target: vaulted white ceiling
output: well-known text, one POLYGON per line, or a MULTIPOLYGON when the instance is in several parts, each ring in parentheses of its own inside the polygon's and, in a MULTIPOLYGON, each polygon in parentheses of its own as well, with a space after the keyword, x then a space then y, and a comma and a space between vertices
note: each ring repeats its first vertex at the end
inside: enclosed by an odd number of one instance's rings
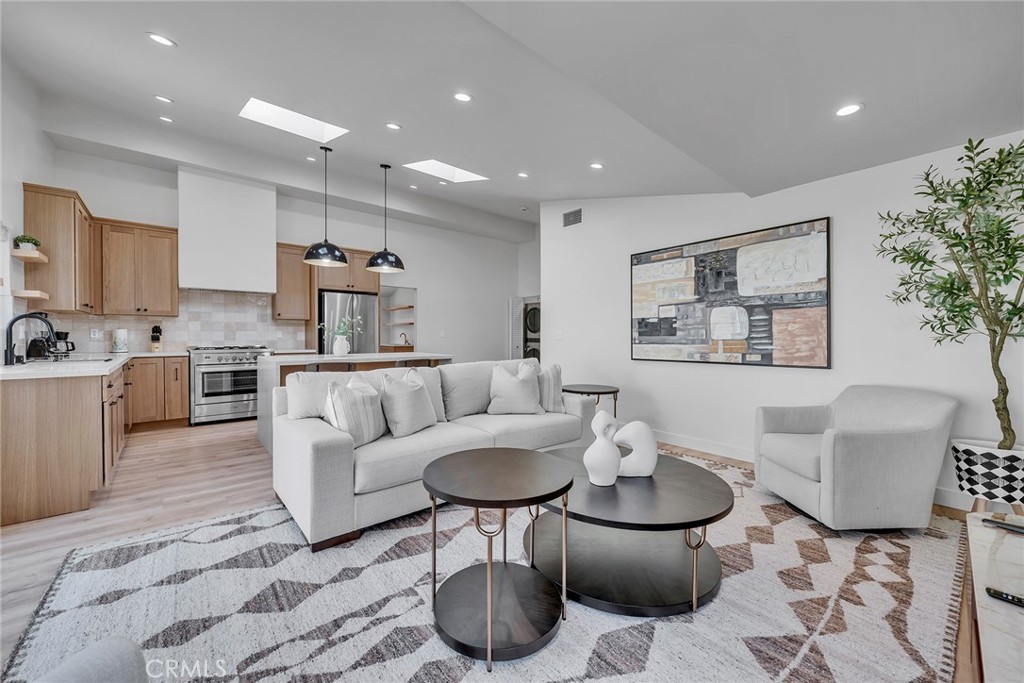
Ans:
POLYGON ((557 199, 738 191, 758 194, 961 143, 969 136, 998 134, 1024 128, 1024 15, 1021 3, 585 2, 456 3, 452 2, 5 2, 2 6, 2 48, 48 95, 52 106, 75 102, 75 124, 58 115, 46 117, 58 144, 173 158, 182 135, 278 160, 292 177, 309 173, 309 187, 317 187, 321 167, 304 159, 321 156, 315 143, 237 117, 249 97, 261 98, 352 130, 333 142, 332 178, 368 189, 380 180, 379 162, 390 162, 396 202, 448 202, 527 223, 537 222, 537 203, 557 199), (445 186, 400 165, 432 157, 489 177, 488 181, 445 186), (838 106, 850 100, 865 102, 865 111, 845 120, 832 115, 838 106), (172 37, 179 47, 165 49, 146 39, 147 30, 172 37), (451 97, 459 89, 472 93, 475 101, 462 105, 451 97), (172 106, 157 103, 154 93, 172 97, 172 106), (401 132, 384 128, 387 121, 400 122, 401 132), (156 120, 161 113, 173 117, 171 126, 156 120), (606 164, 600 172, 588 167, 594 160, 606 164))

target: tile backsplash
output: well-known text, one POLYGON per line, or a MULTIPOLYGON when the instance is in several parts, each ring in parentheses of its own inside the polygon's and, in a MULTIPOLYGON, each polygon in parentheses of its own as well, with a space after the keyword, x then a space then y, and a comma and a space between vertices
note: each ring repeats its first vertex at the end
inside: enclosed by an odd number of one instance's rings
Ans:
POLYGON ((305 323, 301 321, 273 321, 270 294, 181 289, 179 293, 179 316, 174 318, 131 316, 94 316, 82 313, 50 313, 50 319, 56 329, 70 332, 70 339, 76 344, 76 352, 105 353, 112 350, 114 329, 128 329, 128 349, 132 352, 149 351, 151 327, 161 325, 164 350, 177 351, 193 345, 262 344, 274 349, 300 349, 305 347, 305 323), (102 339, 90 339, 92 329, 101 329, 102 339))

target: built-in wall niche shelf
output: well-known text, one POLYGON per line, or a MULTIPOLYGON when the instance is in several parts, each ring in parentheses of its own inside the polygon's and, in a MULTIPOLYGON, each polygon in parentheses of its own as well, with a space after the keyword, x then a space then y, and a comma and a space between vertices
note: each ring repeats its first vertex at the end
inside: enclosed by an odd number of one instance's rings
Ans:
POLYGON ((14 249, 10 252, 14 258, 25 263, 35 263, 42 264, 49 263, 48 257, 43 253, 37 250, 32 251, 20 249, 14 249))
POLYGON ((407 351, 415 349, 417 289, 405 287, 381 286, 380 311, 381 311, 380 342, 381 348, 390 351, 407 351))
POLYGON ((385 312, 392 312, 406 310, 411 310, 416 307, 413 305, 405 305, 401 306, 396 306, 383 308, 385 312))
POLYGON ((13 290, 11 294, 13 298, 18 298, 26 300, 49 300, 50 297, 48 293, 37 290, 13 290))

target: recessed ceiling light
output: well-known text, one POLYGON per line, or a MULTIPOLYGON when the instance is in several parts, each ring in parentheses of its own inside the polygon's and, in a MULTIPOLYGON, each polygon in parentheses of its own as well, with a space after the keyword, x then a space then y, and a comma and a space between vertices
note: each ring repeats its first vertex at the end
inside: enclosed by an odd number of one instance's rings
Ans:
POLYGON ((521 178, 527 178, 529 177, 527 173, 523 172, 519 172, 517 175, 521 178))
POLYGON ((348 130, 255 98, 250 98, 238 116, 313 140, 322 144, 346 134, 348 130))
POLYGON ((314 162, 316 161, 316 158, 311 156, 306 157, 306 159, 307 161, 314 162))
POLYGON ((159 44, 166 47, 176 47, 177 43, 169 38, 162 35, 151 32, 146 33, 150 39, 159 44))
POLYGON ((458 101, 463 102, 469 102, 473 100, 473 98, 470 94, 463 92, 458 92, 454 94, 454 98, 458 101))
POLYGON ((590 168, 597 170, 603 169, 604 167, 605 166, 601 163, 595 162, 590 164, 590 168))
POLYGON ((400 130, 403 128, 400 124, 392 122, 388 122, 387 124, 386 122, 386 127, 392 130, 400 130))
POLYGON ((863 104, 859 103, 854 103, 843 106, 835 112, 835 115, 841 117, 849 116, 858 112, 863 109, 863 104))
POLYGON ((418 171, 455 183, 469 182, 473 181, 488 180, 488 178, 453 166, 449 164, 433 159, 430 159, 403 165, 407 168, 418 171))
POLYGON ((174 102, 173 101, 173 100, 165 96, 159 95, 154 95, 154 98, 158 101, 169 104, 174 102))
POLYGON ((447 185, 448 183, 448 182, 441 180, 443 181, 439 181, 439 184, 442 185, 447 185))
POLYGON ((409 187, 414 190, 418 189, 416 185, 410 185, 409 187))
POLYGON ((173 121, 171 118, 164 116, 159 116, 158 119, 166 123, 173 123, 173 121))
POLYGON ((524 206, 523 206, 519 208, 521 209, 520 210, 524 212, 528 211, 528 207, 524 206))

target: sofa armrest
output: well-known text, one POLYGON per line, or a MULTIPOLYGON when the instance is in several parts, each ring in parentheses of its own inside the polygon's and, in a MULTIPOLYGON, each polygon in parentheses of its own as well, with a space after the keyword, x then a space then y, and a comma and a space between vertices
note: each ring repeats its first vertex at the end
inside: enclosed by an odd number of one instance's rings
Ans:
POLYGON ((894 527, 922 528, 929 525, 936 485, 948 445, 948 434, 941 429, 909 430, 856 430, 828 429, 823 434, 821 458, 821 521, 835 529, 894 527))
POLYGON ((591 423, 596 413, 597 398, 593 396, 587 396, 575 394, 562 394, 566 414, 573 415, 581 419, 581 432, 580 445, 587 447, 596 439, 591 428, 591 423))
POLYGON ((319 418, 290 419, 286 416, 274 417, 273 487, 311 544, 350 532, 355 530, 354 513, 354 441, 348 433, 336 429, 319 418))
POLYGON ((272 398, 272 417, 276 417, 282 415, 287 415, 288 409, 288 402, 287 387, 274 387, 271 392, 272 398))

